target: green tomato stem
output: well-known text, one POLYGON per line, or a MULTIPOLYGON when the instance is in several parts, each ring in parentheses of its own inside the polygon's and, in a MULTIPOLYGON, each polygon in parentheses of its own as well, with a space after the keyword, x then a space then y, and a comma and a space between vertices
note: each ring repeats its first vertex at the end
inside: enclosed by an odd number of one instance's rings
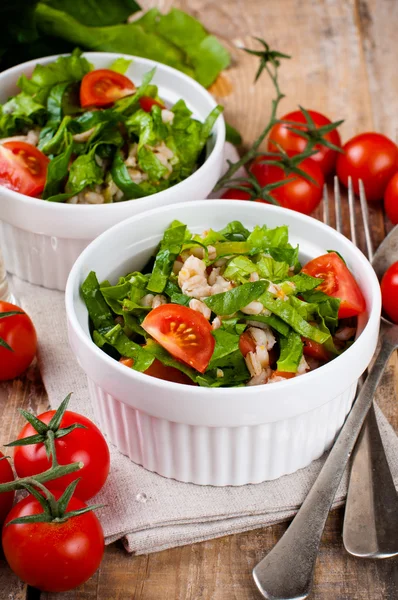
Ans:
POLYGON ((0 484, 0 493, 8 492, 23 489, 25 489, 24 484, 36 485, 50 481, 72 473, 78 471, 83 468, 84 465, 81 461, 67 465, 59 465, 55 467, 54 466, 40 474, 30 477, 21 478, 11 482, 0 484))

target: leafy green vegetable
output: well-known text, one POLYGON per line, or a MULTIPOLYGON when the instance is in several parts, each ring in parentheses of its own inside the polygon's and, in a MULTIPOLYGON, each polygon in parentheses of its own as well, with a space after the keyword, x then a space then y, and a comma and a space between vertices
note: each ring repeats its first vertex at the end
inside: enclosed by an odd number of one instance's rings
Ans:
POLYGON ((51 7, 66 12, 82 23, 89 26, 101 26, 114 25, 124 21, 132 14, 142 9, 135 0, 112 0, 112 3, 107 0, 73 0, 42 0, 51 7))
POLYGON ((129 339, 123 331, 121 325, 117 324, 110 330, 103 334, 104 339, 112 346, 123 356, 134 359, 133 368, 138 371, 145 371, 152 364, 154 357, 145 352, 141 346, 129 339))
POLYGON ((228 262, 225 270, 223 275, 225 279, 236 281, 242 283, 246 283, 249 275, 254 272, 258 272, 257 266, 246 256, 242 255, 233 258, 228 262))
POLYGON ((81 292, 87 308, 90 318, 93 323, 95 329, 99 331, 100 334, 105 333, 114 327, 114 321, 113 316, 107 304, 104 299, 95 273, 91 271, 81 286, 81 292))
POLYGON ((127 168, 120 153, 116 153, 114 157, 111 169, 111 175, 114 182, 123 193, 126 199, 131 199, 143 197, 146 193, 138 184, 134 183, 129 175, 127 168))
POLYGON ((266 251, 270 248, 284 247, 288 245, 288 226, 283 226, 277 227, 273 229, 269 229, 264 225, 261 227, 256 225, 246 241, 250 244, 252 253, 254 254, 262 251, 266 251))
POLYGON ((236 146, 240 146, 242 143, 242 138, 240 134, 234 127, 227 123, 226 124, 226 141, 236 146))
POLYGON ((47 176, 45 185, 42 196, 45 199, 50 200, 52 197, 62 193, 61 191, 64 186, 65 181, 68 175, 68 170, 73 148, 71 141, 65 151, 54 158, 48 165, 47 176))
POLYGON ((290 329, 289 325, 277 316, 273 314, 267 315, 244 315, 243 313, 239 315, 241 320, 258 322, 267 324, 284 337, 288 336, 290 329))
POLYGON ((279 262, 270 256, 266 256, 262 255, 260 259, 256 263, 256 269, 260 276, 269 280, 273 282, 278 282, 283 280, 287 278, 289 273, 289 264, 285 262, 279 262))
POLYGON ((192 381, 196 382, 198 374, 196 371, 187 365, 175 359, 161 346, 157 343, 152 340, 148 339, 147 343, 143 349, 148 355, 159 360, 166 366, 173 367, 179 370, 188 376, 192 381))
POLYGON ((268 283, 265 281, 258 281, 253 283, 246 283, 240 286, 233 288, 225 293, 216 294, 204 299, 204 303, 217 315, 231 315, 243 308, 251 302, 255 300, 258 300, 268 287, 268 283))
POLYGON ((179 304, 181 305, 188 306, 191 299, 190 297, 182 293, 178 285, 169 280, 168 280, 166 285, 164 289, 164 293, 169 296, 171 303, 179 304))
POLYGON ((103 170, 97 163, 95 157, 95 146, 89 153, 79 156, 72 164, 70 168, 68 181, 66 185, 66 189, 67 193, 76 194, 83 190, 86 187, 95 184, 101 184, 103 181, 103 170))
POLYGON ((228 365, 228 361, 224 359, 239 350, 239 335, 231 333, 220 328, 212 332, 216 342, 212 357, 208 367, 209 370, 221 364, 224 366, 228 365), (221 358, 224 361, 221 363, 221 358))
POLYGON ((277 367, 278 371, 296 373, 303 354, 303 347, 304 345, 299 334, 291 330, 288 336, 280 339, 280 356, 277 362, 277 367))
POLYGON ((172 270, 173 264, 180 252, 184 241, 186 230, 186 226, 175 220, 165 232, 158 252, 156 256, 154 267, 148 285, 148 290, 154 292, 159 293, 163 292, 172 270))
POLYGON ((109 67, 109 69, 122 74, 125 74, 133 60, 129 60, 122 57, 120 57, 114 61, 109 67))
POLYGON ((290 278, 289 281, 294 284, 295 288, 295 293, 303 293, 312 290, 318 286, 323 280, 311 276, 302 272, 290 278))
POLYGON ((250 234, 249 230, 245 228, 241 222, 237 221, 233 221, 229 223, 228 222, 227 226, 218 232, 222 236, 227 240, 232 241, 236 241, 247 240, 250 234))

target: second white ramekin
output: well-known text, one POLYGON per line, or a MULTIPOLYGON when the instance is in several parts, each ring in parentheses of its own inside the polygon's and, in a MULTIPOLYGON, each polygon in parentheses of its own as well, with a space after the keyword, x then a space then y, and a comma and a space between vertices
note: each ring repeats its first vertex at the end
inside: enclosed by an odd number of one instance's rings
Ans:
POLYGON ((379 284, 373 269, 362 253, 348 240, 329 227, 311 218, 289 210, 267 205, 240 201, 209 200, 166 207, 160 210, 148 212, 121 223, 103 234, 85 249, 71 271, 66 290, 66 306, 70 344, 77 359, 88 378, 90 394, 102 428, 111 442, 134 461, 157 473, 183 481, 218 486, 254 483, 276 478, 306 466, 321 455, 333 442, 352 404, 358 379, 369 363, 376 347, 381 307, 379 284), (248 229, 258 224, 272 227, 285 224, 289 226, 291 243, 300 243, 300 256, 303 261, 334 249, 343 255, 362 289, 367 302, 367 312, 359 320, 358 338, 346 352, 321 368, 296 378, 273 384, 246 388, 215 389, 187 386, 159 380, 126 368, 99 349, 91 340, 86 307, 80 295, 80 285, 92 269, 97 273, 99 279, 115 280, 118 276, 142 268, 161 238, 164 230, 175 218, 183 222, 194 232, 224 227, 230 220, 241 220, 248 229))

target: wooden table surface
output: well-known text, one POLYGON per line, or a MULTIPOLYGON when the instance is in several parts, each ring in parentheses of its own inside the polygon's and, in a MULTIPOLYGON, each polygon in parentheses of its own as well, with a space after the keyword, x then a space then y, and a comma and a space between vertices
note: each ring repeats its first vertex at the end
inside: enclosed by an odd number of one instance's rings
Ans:
MULTIPOLYGON (((366 130, 377 130, 397 140, 398 126, 398 80, 396 73, 398 42, 396 27, 398 20, 398 1, 392 0, 196 0, 176 2, 142 2, 145 8, 155 5, 167 10, 173 4, 193 14, 213 33, 219 36, 233 54, 233 64, 214 88, 219 101, 224 103, 226 119, 241 131, 246 146, 253 141, 268 118, 273 90, 265 76, 253 86, 257 61, 237 48, 253 45, 252 36, 264 37, 274 48, 293 56, 291 61, 284 61, 281 71, 281 87, 286 95, 281 108, 285 113, 299 104, 324 112, 333 119, 346 119, 341 128, 343 140, 366 130)), ((47 594, 28 589, 10 571, 4 559, 0 557, 0 600, 95 600, 253 600, 259 597, 251 577, 252 568, 276 542, 286 529, 288 523, 139 557, 127 555, 119 542, 107 547, 100 570, 78 590, 62 594, 47 594)), ((330 514, 321 545, 312 596, 313 600, 393 600, 398 598, 398 562, 393 559, 376 562, 355 559, 343 551, 341 536, 343 508, 330 514)), ((46 409, 48 402, 37 370, 33 366, 24 377, 0 388, 0 439, 3 444, 14 438, 22 422, 18 412, 21 407, 36 412, 46 409)), ((397 385, 398 368, 394 357, 383 381, 377 400, 398 432, 398 411, 393 400, 397 385)), ((378 244, 386 232, 381 210, 375 209, 371 211, 373 241, 378 244)))

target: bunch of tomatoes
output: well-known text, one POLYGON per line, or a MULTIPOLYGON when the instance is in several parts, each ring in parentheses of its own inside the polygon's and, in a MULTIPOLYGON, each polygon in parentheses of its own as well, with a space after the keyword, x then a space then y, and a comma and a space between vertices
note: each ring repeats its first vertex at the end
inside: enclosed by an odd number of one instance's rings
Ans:
MULTIPOLYGON (((256 157, 249 169, 261 188, 283 180, 285 184, 271 191, 270 195, 279 205, 306 214, 311 214, 321 201, 324 182, 328 176, 336 173, 341 183, 347 186, 351 176, 355 193, 359 192, 359 179, 363 181, 368 202, 373 203, 384 199, 385 210, 392 223, 398 224, 398 149, 395 143, 384 135, 371 132, 357 135, 342 146, 339 133, 330 120, 321 113, 311 110, 307 111, 316 130, 323 130, 321 143, 314 145, 315 153, 297 165, 310 179, 287 171, 277 165, 278 160, 274 154, 282 150, 291 157, 305 152, 309 140, 305 133, 308 129, 307 117, 300 109, 283 116, 272 128, 269 135, 267 149, 271 154, 256 157)), ((248 191, 231 187, 223 194, 223 198, 263 201, 254 197, 253 191, 247 183, 248 191)))

